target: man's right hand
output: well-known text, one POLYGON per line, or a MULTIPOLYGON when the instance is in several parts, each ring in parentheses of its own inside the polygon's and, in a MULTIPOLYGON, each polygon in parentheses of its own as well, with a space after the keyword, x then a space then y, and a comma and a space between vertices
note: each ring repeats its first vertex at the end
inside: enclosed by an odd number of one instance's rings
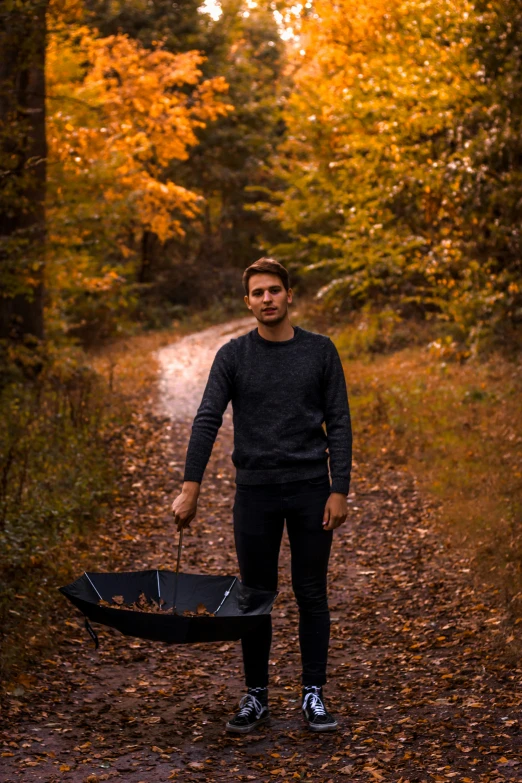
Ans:
POLYGON ((181 493, 175 499, 172 504, 172 510, 174 517, 174 521, 179 529, 188 527, 196 515, 200 486, 199 482, 184 482, 181 493))

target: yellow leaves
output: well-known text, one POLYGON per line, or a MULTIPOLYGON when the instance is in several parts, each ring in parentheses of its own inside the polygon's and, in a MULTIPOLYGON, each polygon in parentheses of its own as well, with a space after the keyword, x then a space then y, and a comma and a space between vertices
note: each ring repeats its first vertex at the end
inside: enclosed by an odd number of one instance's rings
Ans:
POLYGON ((363 768, 363 770, 369 772, 373 779, 379 783, 385 779, 381 772, 375 768, 371 766, 368 765, 363 768))
POLYGON ((84 0, 50 0, 49 5, 49 12, 53 25, 68 24, 75 22, 79 22, 82 18, 85 11, 84 4, 84 0))
POLYGON ((49 172, 49 218, 51 234, 64 234, 54 228, 53 220, 67 219, 67 194, 72 191, 75 199, 80 192, 84 212, 91 203, 100 229, 110 232, 112 242, 118 233, 118 221, 123 232, 130 223, 156 233, 161 241, 182 233, 179 220, 181 216, 193 219, 199 211, 199 199, 194 193, 162 178, 162 172, 172 160, 185 160, 188 156, 188 149, 197 142, 196 129, 231 111, 234 107, 220 99, 229 87, 223 78, 202 80, 200 66, 205 59, 198 50, 174 54, 161 48, 145 49, 139 42, 124 35, 99 36, 95 30, 77 25, 65 25, 50 37, 47 74, 51 97, 48 108, 49 172))
MULTIPOLYGON (((189 218, 195 217, 199 209, 198 204, 199 197, 190 191, 169 181, 161 182, 144 174, 135 180, 135 196, 140 217, 141 224, 157 234, 161 242, 172 236, 182 234, 180 223, 172 217, 172 212, 177 212, 189 218)), ((115 192, 113 197, 118 198, 115 192)))
POLYGON ((125 243, 120 241, 119 243, 118 241, 118 247, 119 251, 123 257, 125 259, 129 258, 132 256, 132 252, 133 252, 125 243))
POLYGON ((124 282, 124 280, 113 270, 109 270, 99 276, 94 276, 90 277, 86 276, 82 276, 82 287, 87 291, 93 293, 103 291, 107 291, 124 282))
POLYGON ((139 112, 145 112, 145 109, 142 103, 139 99, 135 98, 132 101, 132 106, 139 112))

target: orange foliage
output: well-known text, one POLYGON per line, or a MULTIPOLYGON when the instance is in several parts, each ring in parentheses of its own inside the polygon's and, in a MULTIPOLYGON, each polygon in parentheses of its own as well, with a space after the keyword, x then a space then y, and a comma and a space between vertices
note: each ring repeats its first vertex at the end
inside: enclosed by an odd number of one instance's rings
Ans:
POLYGON ((201 82, 200 66, 204 59, 198 51, 192 51, 175 55, 158 47, 152 50, 145 49, 138 42, 123 35, 101 38, 85 26, 52 35, 48 51, 48 80, 51 97, 49 116, 50 161, 58 165, 63 175, 74 179, 76 189, 86 180, 87 199, 95 177, 102 190, 95 195, 107 205, 124 201, 140 228, 154 231, 162 241, 181 231, 180 223, 172 215, 194 216, 197 210, 197 195, 163 177, 163 170, 172 159, 186 159, 188 147, 196 143, 195 129, 233 109, 218 97, 227 90, 227 83, 220 77, 201 82), (193 88, 187 96, 186 86, 193 88))
POLYGON ((222 77, 203 80, 200 67, 205 58, 197 50, 173 55, 158 44, 151 50, 125 35, 99 36, 98 31, 80 24, 81 5, 75 0, 55 0, 47 54, 47 93, 48 185, 47 198, 48 252, 46 280, 48 294, 47 319, 50 330, 66 331, 91 322, 107 332, 116 327, 125 312, 131 312, 135 299, 136 266, 140 263, 140 243, 145 231, 154 232, 161 242, 183 234, 182 222, 197 216, 202 198, 169 178, 168 168, 170 161, 187 159, 190 146, 197 143, 196 130, 234 109, 223 97, 229 87, 222 77))

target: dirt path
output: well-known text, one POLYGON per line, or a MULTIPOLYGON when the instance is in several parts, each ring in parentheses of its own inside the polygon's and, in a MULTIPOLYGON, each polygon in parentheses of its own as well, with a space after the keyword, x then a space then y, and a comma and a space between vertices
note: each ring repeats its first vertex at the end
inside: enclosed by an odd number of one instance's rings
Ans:
POLYGON ((198 408, 206 383, 210 368, 217 350, 229 340, 251 330, 256 323, 254 317, 246 317, 232 322, 211 327, 201 332, 194 333, 177 342, 163 348, 158 353, 160 368, 158 411, 175 420, 192 420, 198 408))
MULTIPOLYGON (((429 781, 522 781, 520 664, 509 658, 502 637, 502 619, 495 606, 495 597, 473 586, 469 563, 439 538, 432 509, 419 494, 412 476, 391 464, 389 454, 384 462, 365 464, 356 459, 351 493, 349 522, 335 534, 330 583, 332 622, 330 678, 325 694, 341 725, 336 735, 315 736, 304 730, 299 709, 299 664, 296 609, 289 584, 289 550, 285 541, 281 561, 281 594, 274 609, 270 726, 243 738, 229 737, 223 727, 242 692, 240 643, 168 647, 128 638, 99 626, 101 647, 95 652, 74 612, 62 597, 64 624, 58 635, 58 652, 35 669, 37 685, 12 695, 6 706, 0 767, 1 781, 90 782, 118 779, 132 783, 157 783, 168 780, 199 781, 393 781, 397 783, 429 781)), ((182 418, 170 419, 151 412, 137 416, 127 435, 128 452, 122 493, 105 528, 98 536, 102 550, 88 566, 93 570, 156 567, 174 568, 176 536, 168 510, 173 492, 179 487, 190 426, 215 349, 231 336, 252 327, 246 321, 209 330, 182 340, 162 351, 162 413, 184 410, 182 418), (177 385, 185 366, 184 386, 177 385), (112 554, 117 541, 118 563, 112 554)), ((227 414, 204 481, 199 514, 185 540, 182 568, 188 572, 237 573, 231 526, 233 485, 231 420, 227 414)))

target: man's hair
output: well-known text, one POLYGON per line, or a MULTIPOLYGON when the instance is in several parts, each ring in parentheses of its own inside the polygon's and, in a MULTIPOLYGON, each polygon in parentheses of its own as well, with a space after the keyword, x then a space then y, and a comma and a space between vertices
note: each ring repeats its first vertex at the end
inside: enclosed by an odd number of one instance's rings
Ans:
POLYGON ((247 297, 249 294, 249 281, 252 276, 256 274, 265 273, 277 275, 280 279, 286 291, 289 291, 289 275, 287 270, 281 263, 274 259, 266 257, 262 257, 246 268, 243 274, 242 281, 247 297))

